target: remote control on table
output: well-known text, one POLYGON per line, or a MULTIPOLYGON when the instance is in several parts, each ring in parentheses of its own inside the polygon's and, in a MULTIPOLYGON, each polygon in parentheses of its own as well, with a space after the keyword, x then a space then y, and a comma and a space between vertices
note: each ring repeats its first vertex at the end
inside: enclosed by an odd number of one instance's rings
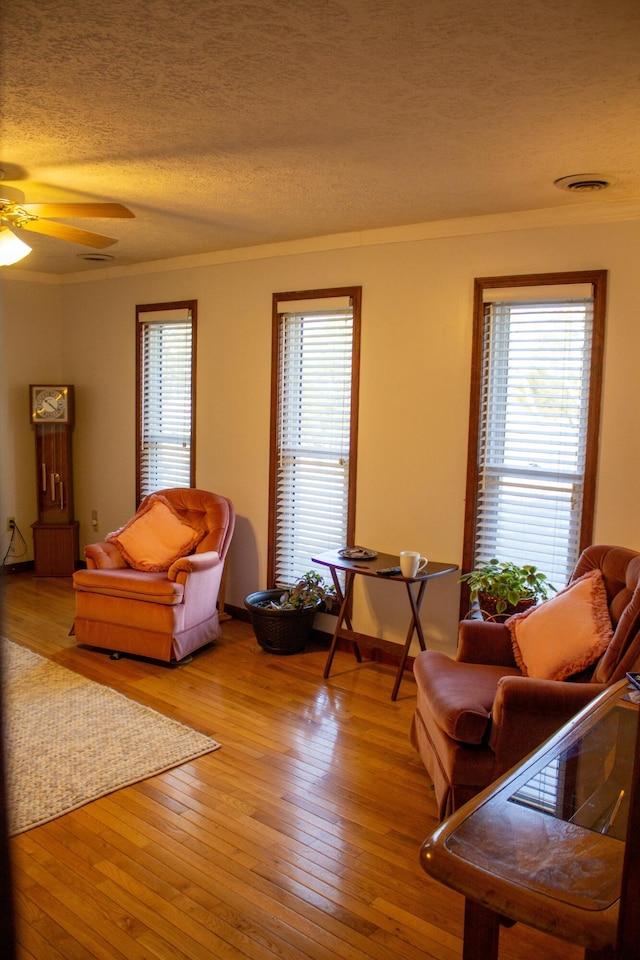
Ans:
POLYGON ((401 566, 392 566, 394 567, 382 568, 376 571, 376 574, 380 576, 387 577, 398 575, 401 573, 401 566))

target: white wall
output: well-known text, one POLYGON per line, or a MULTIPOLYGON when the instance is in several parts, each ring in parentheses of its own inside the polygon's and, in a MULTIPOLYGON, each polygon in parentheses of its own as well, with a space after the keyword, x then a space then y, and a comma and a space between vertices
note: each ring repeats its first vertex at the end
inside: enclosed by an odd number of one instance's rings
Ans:
MULTIPOLYGON (((640 505, 634 491, 638 455, 634 441, 640 390, 635 361, 640 352, 640 293, 636 278, 640 228, 637 221, 490 231, 489 218, 477 222, 487 233, 376 243, 372 234, 358 246, 247 259, 179 268, 168 262, 166 270, 69 282, 55 289, 21 284, 11 303, 37 330, 44 326, 50 298, 61 295, 61 376, 76 387, 77 424, 74 437, 76 516, 81 521, 81 543, 91 542, 90 510, 99 510, 100 536, 123 523, 134 511, 135 304, 193 298, 198 299, 197 485, 228 495, 235 503, 239 522, 231 551, 227 601, 241 607, 244 595, 265 585, 268 481, 271 298, 272 292, 362 284, 363 302, 356 543, 395 554, 401 549, 418 549, 433 559, 460 562, 463 532, 473 277, 583 269, 608 269, 609 287, 603 414, 595 539, 640 548, 640 505)), ((406 598, 396 586, 366 579, 358 591, 355 627, 366 632, 402 641, 407 627, 406 598)), ((458 612, 458 578, 452 575, 428 585, 423 620, 429 645, 453 650, 458 612)), ((20 358, 14 389, 46 374, 26 356, 20 358)), ((33 464, 23 448, 20 483, 29 483, 33 464)), ((25 335, 12 346, 26 351, 32 338, 25 335)))

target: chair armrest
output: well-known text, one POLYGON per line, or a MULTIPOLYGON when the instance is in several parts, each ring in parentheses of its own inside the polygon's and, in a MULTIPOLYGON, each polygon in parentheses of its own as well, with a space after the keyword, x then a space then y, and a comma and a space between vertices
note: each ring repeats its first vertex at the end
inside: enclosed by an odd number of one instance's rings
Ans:
POLYGON ((489 745, 496 755, 496 776, 501 775, 539 746, 574 716, 588 703, 605 689, 607 685, 592 683, 578 683, 513 676, 508 676, 500 679, 492 710, 492 722, 489 745))
POLYGON ((177 559, 170 567, 167 573, 168 579, 174 581, 183 582, 187 575, 208 570, 222 564, 219 554, 215 551, 208 551, 200 554, 192 554, 188 556, 177 559))
POLYGON ((458 645, 456 660, 469 663, 516 667, 511 641, 511 635, 509 629, 502 623, 470 619, 459 622, 458 639, 458 645))
POLYGON ((88 569, 122 569, 128 566, 121 554, 118 548, 114 543, 108 541, 87 545, 84 550, 85 557, 88 569))

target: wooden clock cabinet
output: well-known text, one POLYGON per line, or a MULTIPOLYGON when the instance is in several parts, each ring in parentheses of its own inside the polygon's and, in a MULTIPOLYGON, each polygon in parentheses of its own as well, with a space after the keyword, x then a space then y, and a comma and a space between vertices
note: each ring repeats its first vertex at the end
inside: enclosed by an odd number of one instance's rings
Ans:
POLYGON ((38 519, 33 525, 35 574, 42 576, 71 576, 78 565, 79 557, 79 523, 74 518, 72 454, 72 434, 74 419, 74 386, 42 385, 30 385, 31 420, 35 428, 36 460, 36 478, 38 519))

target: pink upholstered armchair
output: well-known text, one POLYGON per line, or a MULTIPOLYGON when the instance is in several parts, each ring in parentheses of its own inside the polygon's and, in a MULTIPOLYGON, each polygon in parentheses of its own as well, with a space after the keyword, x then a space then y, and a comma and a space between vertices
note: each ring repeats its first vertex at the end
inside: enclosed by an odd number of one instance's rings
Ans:
POLYGON ((110 650, 116 655, 127 653, 165 661, 180 661, 220 635, 218 600, 225 560, 234 529, 235 517, 232 503, 225 497, 193 488, 164 489, 145 498, 132 520, 101 543, 91 544, 84 549, 88 569, 75 571, 73 578, 76 601, 74 630, 78 643, 110 650))
POLYGON ((510 625, 473 619, 460 622, 458 648, 455 660, 438 651, 422 651, 413 662, 417 688, 417 703, 410 736, 433 782, 441 818, 448 816, 540 745, 608 685, 624 678, 625 672, 640 669, 640 553, 622 547, 599 545, 588 547, 579 558, 569 589, 537 608, 538 636, 532 611, 510 625), (598 651, 586 667, 587 652, 580 658, 576 643, 564 661, 561 631, 570 645, 575 642, 583 619, 579 602, 587 604, 596 637, 593 652, 598 651))

